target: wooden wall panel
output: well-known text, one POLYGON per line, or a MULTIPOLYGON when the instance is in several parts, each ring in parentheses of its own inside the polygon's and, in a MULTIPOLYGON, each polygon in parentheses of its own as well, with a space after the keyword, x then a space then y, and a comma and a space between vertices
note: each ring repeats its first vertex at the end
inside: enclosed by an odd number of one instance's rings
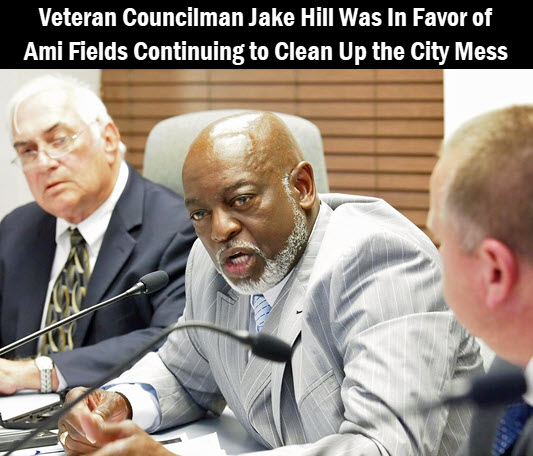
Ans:
POLYGON ((428 194, 429 176, 436 161, 435 154, 443 134, 443 70, 361 69, 326 70, 322 69, 280 70, 193 70, 141 70, 103 69, 102 74, 102 96, 118 126, 128 147, 128 159, 142 172, 143 151, 148 133, 156 123, 170 116, 200 110, 237 108, 271 110, 302 116, 314 122, 322 132, 331 191, 372 195, 384 198, 424 230, 429 201, 428 194))

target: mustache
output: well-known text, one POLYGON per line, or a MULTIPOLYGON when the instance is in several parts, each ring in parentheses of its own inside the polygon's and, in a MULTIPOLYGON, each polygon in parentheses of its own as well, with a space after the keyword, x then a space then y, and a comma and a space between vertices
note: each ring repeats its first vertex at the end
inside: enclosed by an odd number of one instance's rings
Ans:
POLYGON ((221 257, 223 253, 227 250, 231 248, 246 248, 252 251, 258 255, 266 261, 268 260, 265 253, 258 247, 256 245, 246 241, 238 240, 230 240, 223 245, 216 253, 216 259, 218 266, 221 266, 221 257))

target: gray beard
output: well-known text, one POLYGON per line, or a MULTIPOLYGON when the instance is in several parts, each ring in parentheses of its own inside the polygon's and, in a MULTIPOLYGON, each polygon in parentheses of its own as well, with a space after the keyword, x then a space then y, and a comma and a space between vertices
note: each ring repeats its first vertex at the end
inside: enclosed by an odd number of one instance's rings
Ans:
POLYGON ((216 259, 217 268, 224 277, 229 285, 238 293, 248 295, 261 294, 278 284, 290 271, 302 247, 306 246, 309 236, 306 219, 304 215, 298 208, 293 198, 289 196, 289 199, 293 208, 294 220, 294 227, 286 242, 286 246, 276 255, 274 259, 268 259, 263 251, 256 246, 246 241, 229 241, 226 245, 217 252, 216 259), (250 278, 241 280, 237 285, 224 274, 220 259, 222 252, 227 249, 233 247, 245 247, 250 249, 264 260, 265 264, 264 270, 260 278, 255 280, 250 278))

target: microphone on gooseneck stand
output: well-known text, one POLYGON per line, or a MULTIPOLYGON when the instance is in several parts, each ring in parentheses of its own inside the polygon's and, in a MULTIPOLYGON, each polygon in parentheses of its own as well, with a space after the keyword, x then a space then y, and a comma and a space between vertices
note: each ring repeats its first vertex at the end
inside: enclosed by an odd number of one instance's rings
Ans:
POLYGON ((158 291, 163 288, 168 284, 169 280, 168 274, 164 271, 160 270, 161 271, 155 271, 145 275, 139 279, 139 282, 131 288, 128 292, 135 294, 150 294, 158 291))
POLYGON ((510 364, 508 364, 496 371, 475 377, 463 384, 455 391, 446 395, 442 400, 425 406, 426 410, 445 405, 468 403, 474 404, 481 408, 508 404, 519 400, 526 392, 528 388, 524 372, 520 367, 510 364))
POLYGON ((141 277, 135 285, 121 294, 83 310, 33 333, 10 344, 0 348, 0 356, 61 326, 76 320, 90 313, 100 309, 108 305, 128 297, 141 294, 151 294, 161 289, 167 285, 169 281, 169 275, 164 271, 155 271, 141 277))
POLYGON ((71 402, 64 404, 61 409, 42 422, 29 434, 23 439, 14 443, 11 448, 2 456, 9 456, 15 451, 25 446, 30 440, 43 431, 54 427, 60 417, 64 415, 80 402, 103 385, 114 379, 129 368, 138 360, 150 351, 170 334, 174 331, 189 328, 199 328, 217 332, 249 347, 255 355, 277 362, 285 362, 290 360, 292 355, 292 349, 289 344, 271 335, 260 333, 252 334, 243 330, 236 331, 223 328, 210 323, 198 321, 189 321, 182 323, 177 323, 166 328, 157 336, 122 363, 114 368, 98 382, 89 388, 81 395, 71 402))
MULTIPOLYGON (((442 399, 422 406, 418 405, 413 407, 405 412, 403 416, 416 413, 428 413, 434 409, 448 405, 474 404, 479 408, 485 408, 500 405, 507 405, 520 399, 527 392, 527 384, 523 370, 517 366, 509 364, 495 372, 490 372, 486 374, 477 376, 460 383, 456 383, 454 386, 455 391, 449 393, 442 399)), ((414 445, 416 450, 416 454, 424 454, 413 434, 409 429, 404 418, 397 414, 399 420, 408 433, 410 438, 414 445)))

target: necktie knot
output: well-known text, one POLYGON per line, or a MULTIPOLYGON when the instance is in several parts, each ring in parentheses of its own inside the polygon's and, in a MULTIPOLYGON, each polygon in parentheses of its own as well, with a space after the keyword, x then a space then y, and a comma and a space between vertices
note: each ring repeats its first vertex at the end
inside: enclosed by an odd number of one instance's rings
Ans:
POLYGON ((71 247, 76 247, 80 245, 85 243, 85 240, 78 229, 79 228, 71 229, 69 228, 70 233, 70 237, 71 247))
POLYGON ((268 315, 270 313, 271 307, 264 296, 262 295, 254 295, 252 299, 252 305, 254 309, 255 316, 256 326, 257 331, 259 332, 265 323, 268 315))

